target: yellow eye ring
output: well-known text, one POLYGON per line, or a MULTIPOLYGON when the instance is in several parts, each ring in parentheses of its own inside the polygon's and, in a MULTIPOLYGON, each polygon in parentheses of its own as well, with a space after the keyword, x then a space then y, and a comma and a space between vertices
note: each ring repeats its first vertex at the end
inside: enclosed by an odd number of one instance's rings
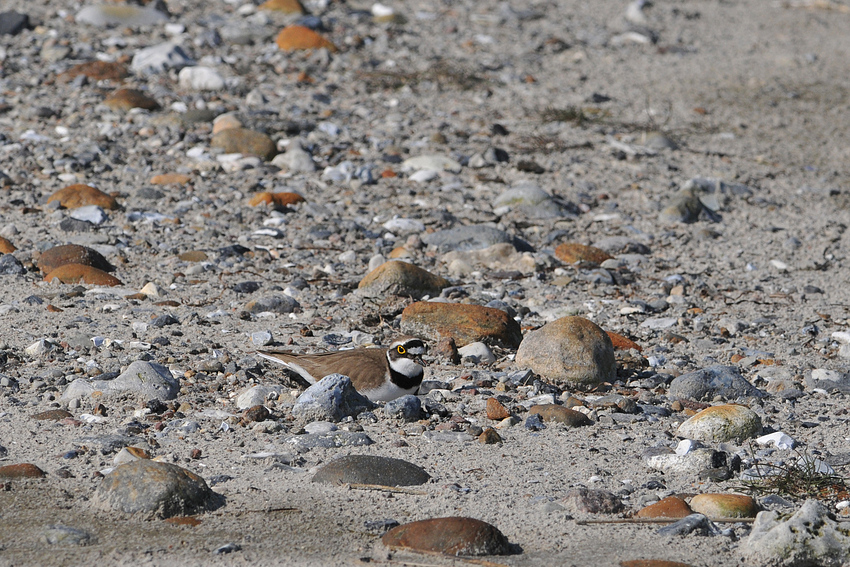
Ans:
POLYGON ((397 348, 397 352, 402 355, 406 353, 406 349, 402 346, 400 344, 397 348))

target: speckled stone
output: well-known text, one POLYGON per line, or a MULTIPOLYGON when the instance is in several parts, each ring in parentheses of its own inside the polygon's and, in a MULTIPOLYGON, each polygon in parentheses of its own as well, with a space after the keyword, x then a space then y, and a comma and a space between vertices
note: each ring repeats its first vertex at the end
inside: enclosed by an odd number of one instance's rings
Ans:
POLYGON ((739 442, 757 435, 761 432, 762 426, 760 418, 755 412, 744 406, 732 404, 723 405, 710 407, 696 414, 681 424, 677 430, 677 434, 685 438, 703 441, 718 442, 735 441, 739 442))
POLYGON ((426 295, 434 296, 439 295, 441 290, 450 285, 449 281, 410 263, 393 260, 382 264, 367 274, 358 284, 358 288, 362 293, 367 295, 384 296, 389 294, 416 298, 420 298, 426 295))
POLYGON ((571 242, 569 243, 563 243, 557 246, 555 250, 555 256, 563 262, 567 263, 586 262, 596 264, 600 264, 606 260, 610 259, 613 257, 599 248, 571 242))
POLYGON ((487 399, 486 406, 486 414, 488 419, 499 421, 510 417, 510 414, 505 406, 495 398, 492 397, 487 399))
POLYGON ((141 459, 117 467, 104 478, 97 490, 93 499, 96 505, 107 510, 115 510, 130 514, 141 514, 147 517, 164 518, 180 515, 189 515, 213 509, 221 504, 222 498, 209 488, 203 478, 190 471, 172 464, 141 459))
POLYGON ((703 514, 711 518, 754 518, 759 511, 758 503, 750 496, 738 494, 710 493, 705 494, 698 494, 691 499, 690 508, 695 512, 703 514))
POLYGON ((382 543, 391 549, 406 548, 420 551, 441 553, 447 555, 502 555, 510 552, 509 541, 495 526, 477 519, 462 517, 448 517, 423 520, 397 526, 383 536, 382 543))
POLYGON ((420 485, 429 481, 430 477, 421 467, 400 459, 369 455, 347 455, 332 461, 321 467, 313 477, 312 482, 316 482, 332 484, 368 484, 388 486, 405 486, 420 485))
POLYGON ((486 344, 514 348, 522 341, 522 334, 518 323, 503 310, 468 304, 429 302, 418 302, 409 306, 402 311, 401 328, 402 332, 410 335, 422 337, 437 341, 451 337, 459 348, 474 342, 480 341, 486 344))
POLYGON ((517 366, 529 368, 546 381, 556 384, 595 384, 606 381, 612 382, 616 377, 616 366, 612 342, 606 333, 594 323, 581 317, 568 316, 547 324, 537 330, 527 334, 520 345, 516 357, 517 366))

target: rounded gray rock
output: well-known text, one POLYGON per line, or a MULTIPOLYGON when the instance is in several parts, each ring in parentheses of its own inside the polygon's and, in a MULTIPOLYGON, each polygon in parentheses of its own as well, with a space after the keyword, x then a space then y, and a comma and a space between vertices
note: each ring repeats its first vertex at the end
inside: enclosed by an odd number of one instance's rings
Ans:
POLYGON ((317 383, 311 386, 300 395, 292 409, 292 415, 307 421, 323 420, 327 421, 338 422, 346 416, 357 416, 360 412, 371 409, 374 405, 370 400, 356 391, 348 377, 340 374, 332 374, 325 377, 317 383))
POLYGON ((348 455, 332 461, 321 467, 311 481, 332 484, 348 483, 353 484, 370 484, 388 486, 405 486, 420 485, 425 483, 431 478, 421 467, 400 459, 379 456, 365 455, 348 455))
POLYGON ((719 395, 725 399, 732 400, 742 397, 765 397, 765 393, 754 386, 743 377, 737 367, 717 365, 683 374, 672 381, 667 394, 672 398, 684 398, 698 401, 704 399, 710 400, 719 395))

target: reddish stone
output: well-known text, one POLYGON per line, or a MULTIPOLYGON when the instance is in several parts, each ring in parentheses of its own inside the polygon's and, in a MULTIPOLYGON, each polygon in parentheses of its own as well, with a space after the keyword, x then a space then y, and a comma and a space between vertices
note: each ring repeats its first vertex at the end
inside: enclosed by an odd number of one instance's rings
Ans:
POLYGON ((713 493, 695 495, 691 500, 690 505, 691 509, 695 512, 703 514, 711 518, 754 518, 759 511, 759 507, 756 501, 750 496, 738 494, 713 493))
POLYGON ((365 293, 375 296, 381 296, 394 295, 419 298, 425 295, 438 295, 442 289, 451 285, 448 280, 407 262, 392 260, 382 264, 367 274, 358 285, 358 289, 365 293))
POLYGON ((56 246, 42 253, 37 259, 38 266, 42 273, 46 274, 63 265, 70 264, 80 264, 94 267, 106 272, 114 271, 115 268, 98 252, 90 248, 79 245, 70 244, 64 245, 56 246))
POLYGON ((119 81, 129 76, 129 72, 127 66, 119 62, 91 61, 76 65, 60 75, 58 79, 60 83, 69 82, 78 76, 83 75, 95 81, 108 80, 119 81))
POLYGON ((516 349, 522 340, 522 334, 518 323, 503 310, 468 304, 425 302, 417 302, 407 307, 402 313, 401 326, 402 332, 416 336, 441 338, 452 337, 459 347, 478 341, 516 349))
POLYGON ((427 552, 434 552, 450 555, 501 555, 509 553, 509 541, 496 527, 477 519, 462 517, 449 517, 423 520, 398 526, 387 532, 382 539, 382 543, 391 549, 404 548, 427 552))
POLYGON ((639 518, 683 518, 693 513, 691 509, 683 499, 675 496, 669 496, 657 502, 640 509, 635 516, 639 518))
POLYGON ((66 187, 55 192, 48 198, 47 202, 59 201, 61 206, 70 209, 86 206, 93 205, 99 206, 104 209, 113 210, 118 208, 119 206, 115 198, 106 193, 88 185, 82 184, 75 184, 66 187))
POLYGON ((298 0, 268 0, 260 5, 259 9, 274 11, 290 14, 305 14, 306 12, 304 8, 298 0))
POLYGON ((492 428, 487 428, 479 435, 478 439, 480 443, 485 444, 495 444, 503 442, 501 436, 492 428))
POLYGON ((555 256, 562 261, 566 263, 575 263, 581 261, 596 264, 600 264, 606 260, 613 258, 604 251, 598 248, 577 243, 564 243, 557 246, 555 250, 555 256))
POLYGON ((157 185, 178 184, 182 185, 188 183, 191 179, 190 175, 175 173, 166 173, 153 176, 150 180, 151 184, 157 185))
POLYGON ((17 248, 8 240, 6 238, 0 237, 0 253, 4 254, 8 254, 14 252, 17 248))
POLYGON ((29 463, 21 463, 0 467, 0 479, 38 478, 45 477, 46 473, 38 467, 29 463))
POLYGON ((304 26, 292 25, 283 29, 278 35, 276 39, 276 43, 280 49, 286 51, 307 50, 325 48, 332 52, 339 51, 333 43, 314 31, 304 26))
POLYGON ((134 108, 140 108, 148 110, 155 110, 159 108, 159 104, 152 98, 137 90, 124 88, 115 91, 105 98, 104 104, 113 110, 128 111, 134 108))
POLYGON ((275 193, 269 192, 260 192, 253 195, 249 202, 249 206, 257 206, 262 204, 267 205, 272 205, 278 207, 282 207, 305 201, 305 199, 299 194, 292 192, 279 192, 275 193))
POLYGON ((611 340, 614 350, 625 350, 634 349, 638 351, 642 351, 642 347, 635 342, 621 335, 611 331, 605 331, 611 340))
POLYGON ((489 419, 499 421, 510 417, 510 414, 503 404, 495 398, 491 397, 486 401, 486 414, 489 419))
POLYGON ((32 415, 32 419, 39 420, 43 420, 60 421, 64 419, 72 417, 72 414, 66 410, 60 409, 56 409, 52 410, 49 410, 32 415))
POLYGON ((115 286, 122 285, 121 281, 113 276, 103 271, 93 267, 80 264, 66 264, 53 270, 44 277, 44 281, 51 282, 54 278, 58 278, 62 283, 84 283, 92 285, 109 286, 115 286))

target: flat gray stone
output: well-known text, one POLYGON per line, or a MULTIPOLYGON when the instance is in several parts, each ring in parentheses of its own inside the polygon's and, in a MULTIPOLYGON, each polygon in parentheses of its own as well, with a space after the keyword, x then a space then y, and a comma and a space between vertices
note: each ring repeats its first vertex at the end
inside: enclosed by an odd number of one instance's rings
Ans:
POLYGON ((483 249, 499 243, 510 243, 519 251, 533 251, 532 247, 526 242, 490 225, 467 225, 423 235, 422 239, 425 244, 435 246, 443 252, 447 252, 452 250, 465 251, 483 249))
POLYGON ((223 497, 213 492, 202 478, 194 473, 176 465, 144 459, 140 459, 117 467, 104 478, 94 495, 93 502, 102 509, 115 510, 130 514, 140 514, 152 518, 166 518, 179 515, 189 515, 217 508, 223 504, 223 497))
POLYGON ((425 483, 431 478, 421 467, 400 459, 379 456, 365 455, 348 455, 332 461, 321 467, 311 481, 332 484, 348 483, 353 484, 370 484, 388 486, 405 486, 420 485, 425 483))
POLYGON ((727 400, 733 400, 744 397, 763 397, 768 395, 754 386, 743 377, 737 367, 716 365, 681 375, 672 381, 668 390, 668 397, 675 398, 683 398, 695 400, 713 400, 717 395, 727 400))
POLYGON ((418 397, 413 395, 406 395, 387 402, 384 408, 384 413, 389 417, 401 419, 410 422, 418 420, 422 412, 422 404, 418 397))
POLYGON ((134 73, 138 75, 155 75, 166 71, 170 69, 179 70, 195 63, 185 52, 182 47, 170 42, 166 42, 154 46, 139 50, 134 56, 131 64, 131 68, 134 73))
POLYGON ((268 296, 249 301, 244 308, 250 313, 271 312, 282 314, 292 313, 301 308, 300 305, 294 298, 283 294, 268 296))
POLYGON ((146 8, 127 4, 104 4, 84 6, 76 15, 74 20, 78 23, 82 23, 98 27, 116 26, 131 27, 154 25, 168 21, 167 15, 151 6, 146 8))
POLYGON ((330 374, 310 387, 299 396, 292 410, 292 415, 307 421, 325 421, 338 422, 345 417, 350 416, 354 417, 363 411, 372 409, 375 405, 367 398, 356 391, 349 378, 340 374, 330 374))
POLYGON ((91 542, 92 538, 90 534, 83 530, 67 526, 59 525, 49 525, 42 531, 41 541, 50 545, 70 546, 85 545, 91 542))
POLYGON ((90 396, 94 391, 102 391, 104 396, 109 396, 125 394, 137 394, 146 400, 154 399, 171 400, 176 398, 180 390, 179 382, 166 367, 156 363, 144 361, 135 361, 121 374, 113 380, 89 380, 85 378, 80 378, 71 383, 66 389, 61 398, 63 401, 90 396))
POLYGON ((292 436, 285 439, 285 444, 300 452, 306 452, 315 448, 321 448, 330 449, 344 447, 369 446, 375 442, 365 433, 361 432, 351 432, 338 430, 327 433, 311 433, 302 435, 292 436))

